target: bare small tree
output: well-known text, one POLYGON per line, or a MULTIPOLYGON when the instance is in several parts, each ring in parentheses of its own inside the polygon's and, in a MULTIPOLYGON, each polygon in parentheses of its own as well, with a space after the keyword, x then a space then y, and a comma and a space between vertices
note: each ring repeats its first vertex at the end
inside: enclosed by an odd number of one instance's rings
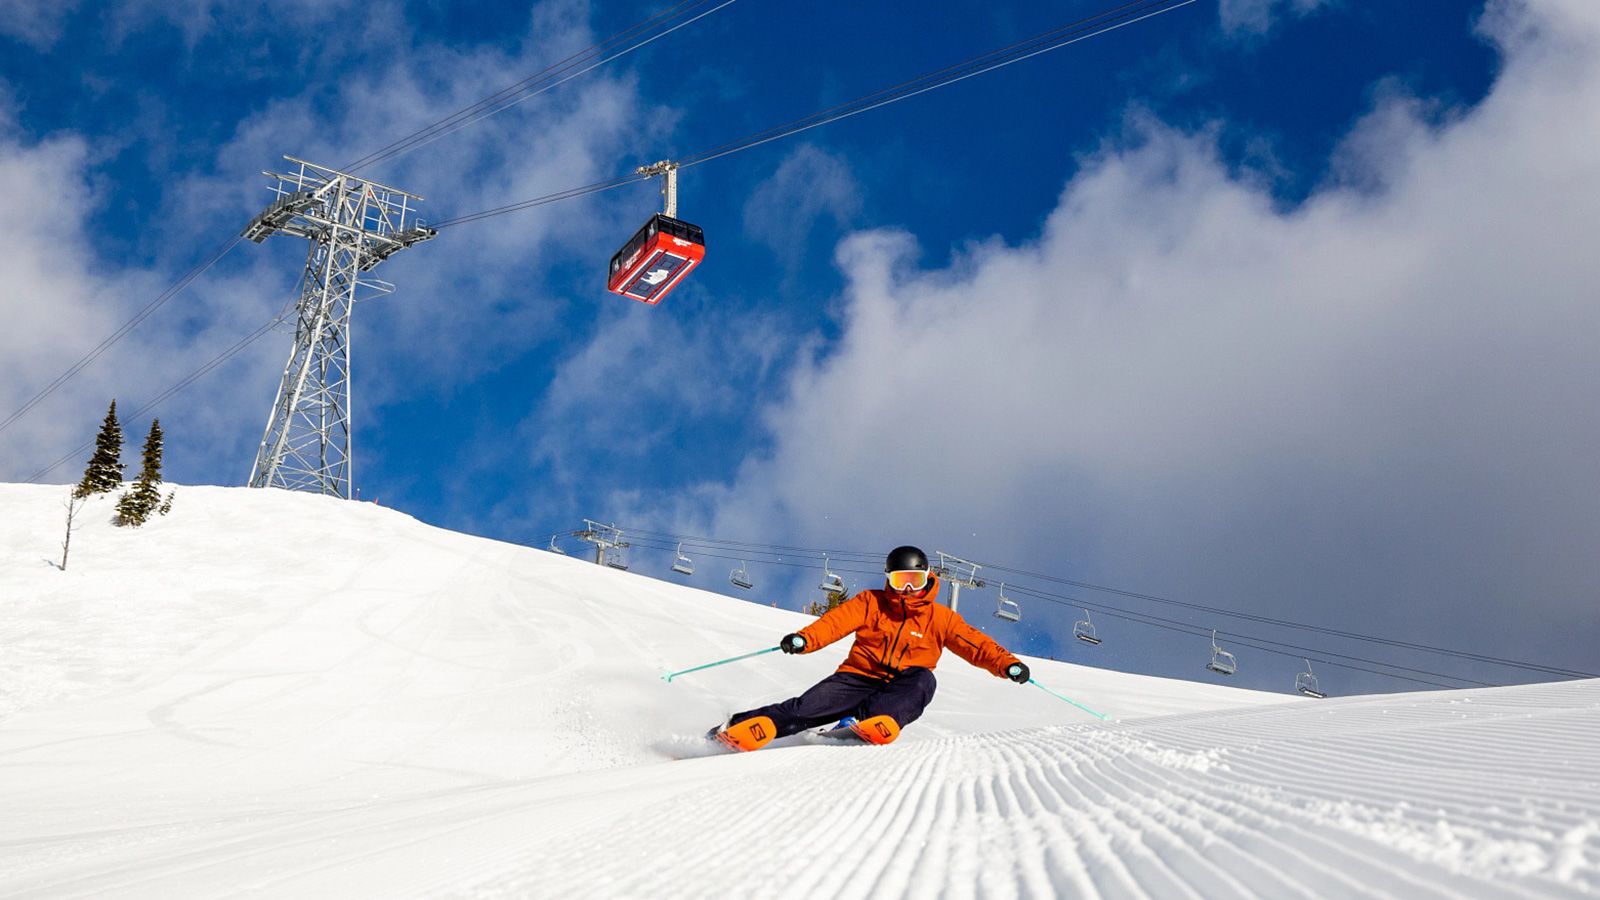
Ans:
POLYGON ((86 497, 80 495, 79 490, 75 487, 69 494, 68 498, 63 504, 66 510, 66 532, 63 544, 63 556, 59 567, 61 571, 65 571, 67 566, 71 535, 73 530, 75 517, 86 501, 86 497))

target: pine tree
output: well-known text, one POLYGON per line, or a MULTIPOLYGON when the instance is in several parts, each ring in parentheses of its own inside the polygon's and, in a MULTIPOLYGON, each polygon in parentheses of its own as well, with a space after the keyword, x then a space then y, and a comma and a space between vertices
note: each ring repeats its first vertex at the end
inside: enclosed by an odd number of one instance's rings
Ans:
POLYGON ((159 491, 163 437, 158 420, 153 420, 142 453, 142 469, 134 487, 119 499, 117 505, 119 524, 137 526, 144 524, 163 502, 159 491))
POLYGON ((116 417, 116 404, 113 400, 95 442, 96 448, 88 463, 82 480, 74 492, 80 497, 116 490, 122 484, 124 466, 120 460, 122 445, 122 431, 116 417))

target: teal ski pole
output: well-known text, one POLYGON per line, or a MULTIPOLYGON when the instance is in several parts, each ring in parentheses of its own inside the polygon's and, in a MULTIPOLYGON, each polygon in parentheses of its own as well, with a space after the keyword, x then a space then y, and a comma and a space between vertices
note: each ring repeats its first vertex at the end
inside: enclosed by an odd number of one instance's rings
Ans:
POLYGON ((714 667, 776 651, 780 649, 777 645, 768 648, 713 662, 680 671, 668 673, 662 676, 665 681, 670 683, 674 677, 708 668, 714 667))
POLYGON ((1054 696, 1104 721, 1109 719, 1108 716, 1095 711, 1082 704, 1047 687, 1030 677, 1028 682, 1054 696))

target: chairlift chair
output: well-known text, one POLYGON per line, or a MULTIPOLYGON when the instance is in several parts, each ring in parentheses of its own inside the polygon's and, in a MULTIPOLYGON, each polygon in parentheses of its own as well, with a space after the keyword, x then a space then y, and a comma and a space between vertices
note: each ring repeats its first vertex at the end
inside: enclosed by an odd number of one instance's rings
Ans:
POLYGON ((691 559, 682 553, 682 542, 680 542, 677 547, 675 560, 671 567, 672 571, 688 576, 693 574, 693 564, 691 559))
POLYGON ((625 553, 621 547, 615 546, 611 548, 612 552, 607 555, 605 563, 609 567, 624 571, 628 571, 630 567, 625 553))
POLYGON ((1002 581, 999 587, 999 593, 995 617, 1012 622, 1020 622, 1021 615, 1020 608, 1018 604, 1004 595, 1004 586, 1002 581))
POLYGON ((1073 631, 1074 638, 1091 645, 1097 645, 1101 643, 1101 639, 1097 635, 1088 610, 1084 608, 1085 618, 1075 623, 1073 631))
POLYGON ((828 556, 824 554, 824 577, 818 588, 826 594, 845 593, 845 586, 841 576, 831 571, 828 564, 828 556))
POLYGON ((560 548, 556 542, 557 538, 557 534, 552 534, 548 548, 549 551, 561 555, 566 555, 564 550, 560 548))
POLYGON ((1212 656, 1205 668, 1222 675, 1231 676, 1237 672, 1237 663, 1235 657, 1230 653, 1221 649, 1216 642, 1216 632, 1214 628, 1212 636, 1212 656))
POLYGON ((1318 699, 1325 699, 1327 694, 1321 691, 1308 659, 1306 659, 1306 671, 1296 675, 1295 687, 1298 692, 1307 696, 1318 699))
POLYGON ((741 560, 741 565, 730 572, 730 582, 735 586, 744 589, 751 589, 753 584, 748 575, 745 561, 741 560))

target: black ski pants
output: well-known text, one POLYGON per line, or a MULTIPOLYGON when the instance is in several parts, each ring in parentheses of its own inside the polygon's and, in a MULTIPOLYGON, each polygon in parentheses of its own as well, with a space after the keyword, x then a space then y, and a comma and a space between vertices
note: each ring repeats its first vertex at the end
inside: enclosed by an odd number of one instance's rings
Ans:
POLYGON ((878 715, 890 715, 902 728, 919 718, 933 697, 936 689, 936 680, 930 668, 912 667, 887 680, 850 673, 836 673, 827 677, 797 697, 732 715, 730 725, 760 715, 771 717, 778 738, 835 722, 846 715, 862 720, 878 715))

